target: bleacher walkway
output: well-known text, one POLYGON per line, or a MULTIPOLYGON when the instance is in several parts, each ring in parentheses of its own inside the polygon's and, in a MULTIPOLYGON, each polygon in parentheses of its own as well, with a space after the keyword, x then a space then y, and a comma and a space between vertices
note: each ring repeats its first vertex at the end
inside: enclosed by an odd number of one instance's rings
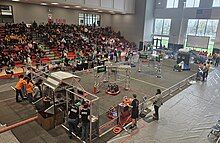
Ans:
POLYGON ((107 142, 110 143, 207 143, 214 142, 207 138, 207 136, 211 130, 210 128, 215 125, 216 121, 220 118, 220 73, 220 69, 216 69, 210 73, 207 83, 198 82, 192 85, 163 104, 160 110, 160 121, 152 121, 152 113, 148 115, 143 119, 138 122, 138 129, 132 131, 131 134, 124 132, 107 142))

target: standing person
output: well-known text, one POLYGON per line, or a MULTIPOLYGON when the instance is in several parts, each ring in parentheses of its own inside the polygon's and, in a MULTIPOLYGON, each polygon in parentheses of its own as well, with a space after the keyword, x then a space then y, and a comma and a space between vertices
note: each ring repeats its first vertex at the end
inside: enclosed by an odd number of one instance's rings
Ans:
POLYGON ((38 85, 36 83, 33 90, 33 101, 39 100, 38 99, 41 97, 41 93, 38 85))
POLYGON ((216 61, 215 66, 218 67, 220 59, 220 54, 219 52, 216 56, 216 61))
POLYGON ((216 62, 217 54, 215 52, 213 55, 212 61, 213 59, 214 66, 216 66, 216 62))
POLYGON ((155 120, 159 120, 159 108, 160 108, 162 104, 161 91, 162 90, 158 89, 157 90, 154 100, 153 104, 155 112, 153 115, 153 117, 155 120))
POLYGON ((114 50, 115 62, 118 62, 118 54, 117 49, 114 50))
POLYGON ((206 69, 207 67, 206 79, 207 79, 209 71, 211 67, 211 63, 209 62, 207 62, 206 69))
POLYGON ((25 76, 27 76, 30 80, 31 78, 31 67, 27 67, 27 72, 26 70, 25 76))
POLYGON ((27 81, 27 77, 23 78, 23 75, 20 75, 19 77, 19 81, 17 83, 15 87, 16 91, 16 102, 22 102, 18 99, 20 95, 22 99, 23 101, 24 99, 22 92, 22 89, 27 83, 26 79, 27 81))
MULTIPOLYGON (((39 97, 42 97, 43 96, 42 89, 41 85, 43 81, 44 80, 40 79, 35 83, 35 87, 36 85, 38 90, 39 90, 39 93, 36 94, 41 96, 39 97)), ((38 97, 37 95, 36 97, 38 97)), ((35 96, 34 95, 34 97, 35 97, 35 96)))
POLYGON ((121 60, 121 55, 122 51, 120 50, 118 50, 118 56, 120 62, 121 60))
POLYGON ((79 104, 80 106, 79 100, 76 100, 74 104, 69 108, 68 114, 68 118, 69 132, 69 137, 71 140, 72 136, 72 132, 74 132, 77 136, 78 132, 77 126, 79 122, 79 104))
POLYGON ((201 77, 203 77, 202 81, 205 81, 206 77, 207 79, 208 69, 207 64, 204 64, 203 69, 203 76, 201 77))
POLYGON ((90 123, 89 125, 90 121, 89 119, 90 117, 90 111, 88 103, 84 103, 82 108, 80 112, 81 117, 82 121, 82 134, 81 139, 84 141, 88 141, 89 127, 90 123))
POLYGON ((33 84, 31 80, 29 79, 28 78, 26 88, 27 96, 29 103, 32 103, 33 99, 33 84))
POLYGON ((132 109, 131 117, 132 121, 132 125, 131 125, 130 129, 135 128, 133 127, 137 126, 137 121, 139 114, 139 101, 135 98, 137 98, 137 95, 135 94, 133 94, 133 98, 134 98, 130 106, 132 109))

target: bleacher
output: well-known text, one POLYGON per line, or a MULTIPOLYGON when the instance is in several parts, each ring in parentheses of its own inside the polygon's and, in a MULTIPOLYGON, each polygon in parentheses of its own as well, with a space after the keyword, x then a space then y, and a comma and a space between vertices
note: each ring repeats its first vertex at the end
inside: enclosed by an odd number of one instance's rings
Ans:
MULTIPOLYGON (((115 32, 109 27, 102 28, 86 27, 87 26, 80 27, 76 25, 74 26, 67 25, 66 27, 58 25, 53 26, 47 25, 37 27, 37 31, 30 28, 25 27, 26 32, 24 29, 23 31, 24 27, 18 28, 20 24, 15 24, 14 28, 9 26, 8 30, 4 29, 8 27, 1 27, 1 39, 6 39, 5 41, 9 40, 9 45, 4 46, 7 47, 3 51, 4 54, 8 55, 11 57, 15 57, 9 55, 13 55, 18 56, 19 51, 25 51, 24 53, 28 53, 23 57, 26 58, 28 54, 31 58, 32 65, 36 65, 36 63, 53 63, 59 61, 63 61, 63 56, 61 51, 65 51, 65 55, 69 58, 67 59, 72 60, 76 58, 76 52, 82 52, 82 55, 79 56, 87 57, 88 53, 94 51, 91 51, 92 47, 97 47, 102 46, 108 48, 110 42, 115 41, 113 49, 122 47, 126 48, 133 45, 130 42, 126 41, 123 37, 119 35, 115 32), (38 56, 41 55, 40 59, 36 57, 37 53, 36 53, 31 50, 31 52, 27 52, 26 47, 29 42, 32 42, 32 45, 34 42, 38 43, 38 48, 40 52, 38 52, 38 56), (64 42, 60 39, 66 36, 65 40, 72 40, 72 43, 67 46, 65 42, 65 46, 61 47, 61 44, 57 44, 59 43, 54 41, 64 42), (19 41, 24 39, 25 43, 23 44, 19 41), (52 46, 50 40, 51 36, 53 41, 52 46), (10 35, 6 35, 6 31, 10 32, 10 35), (31 40, 30 37, 28 39, 28 35, 31 35, 31 40), (65 30, 66 28, 69 29, 67 32, 65 30), (48 35, 45 37, 44 32, 48 35), (97 34, 99 36, 93 36, 97 34), (16 38, 10 38, 14 36, 16 38), (87 29, 87 32, 84 31, 87 29), (63 33, 63 35, 60 34, 63 33), (58 33, 57 31, 58 28, 58 33)), ((21 62, 19 58, 13 58, 16 67, 21 67, 28 63, 21 62)))
POLYGON ((4 39, 5 35, 5 30, 4 26, 0 26, 0 39, 4 39))

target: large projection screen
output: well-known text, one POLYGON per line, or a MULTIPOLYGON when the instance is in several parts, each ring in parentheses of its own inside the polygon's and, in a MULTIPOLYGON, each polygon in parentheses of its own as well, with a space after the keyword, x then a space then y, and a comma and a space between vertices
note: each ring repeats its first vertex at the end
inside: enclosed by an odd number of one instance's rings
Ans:
POLYGON ((200 36, 195 36, 187 35, 187 41, 186 45, 187 47, 202 48, 208 48, 209 42, 210 37, 200 36))

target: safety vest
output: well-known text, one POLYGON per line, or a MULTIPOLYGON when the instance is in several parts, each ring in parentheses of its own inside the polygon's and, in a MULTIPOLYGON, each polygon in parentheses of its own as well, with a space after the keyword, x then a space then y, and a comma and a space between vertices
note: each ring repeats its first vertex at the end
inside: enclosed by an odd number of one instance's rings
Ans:
POLYGON ((26 89, 27 93, 33 93, 33 85, 30 81, 26 86, 26 89))

